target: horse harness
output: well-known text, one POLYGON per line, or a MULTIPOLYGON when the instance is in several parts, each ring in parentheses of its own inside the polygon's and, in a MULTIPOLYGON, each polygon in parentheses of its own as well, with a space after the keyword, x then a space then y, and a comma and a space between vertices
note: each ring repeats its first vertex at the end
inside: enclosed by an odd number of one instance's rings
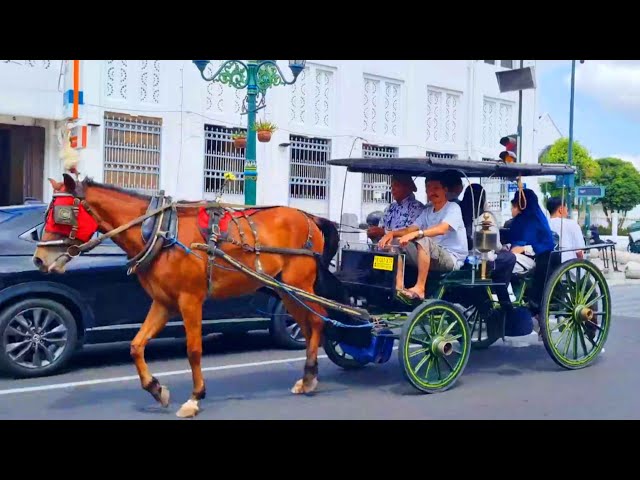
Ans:
MULTIPOLYGON (((127 275, 146 269, 163 249, 176 245, 180 245, 187 253, 202 258, 191 249, 206 251, 208 257, 207 270, 208 294, 213 294, 213 267, 226 268, 214 263, 216 256, 228 257, 219 248, 219 243, 229 243, 239 247, 246 252, 255 253, 255 269, 260 275, 264 275, 260 257, 261 253, 289 254, 315 257, 320 255, 313 250, 311 219, 304 213, 308 226, 307 239, 301 249, 265 246, 259 242, 257 227, 251 216, 259 211, 274 208, 278 206, 264 206, 258 207, 211 202, 204 204, 175 202, 161 190, 157 195, 153 195, 144 214, 122 225, 92 239, 78 239, 80 210, 84 209, 96 223, 96 229, 102 220, 92 209, 82 195, 63 192, 55 193, 45 213, 45 227, 49 219, 49 213, 53 209, 52 222, 56 225, 70 226, 71 228, 66 238, 59 240, 37 242, 37 246, 44 247, 66 245, 68 250, 57 258, 56 262, 62 257, 67 257, 67 261, 83 253, 91 250, 107 239, 113 237, 135 225, 141 224, 141 234, 145 245, 142 250, 127 262, 128 267, 127 275), (203 205, 208 216, 208 222, 206 230, 199 225, 200 232, 207 243, 193 243, 190 248, 182 244, 178 239, 178 208, 196 208, 203 205), (228 231, 220 229, 220 220, 228 218, 236 225, 240 237, 240 241, 230 237, 228 231), (247 243, 245 232, 240 225, 239 216, 247 220, 254 240, 254 246, 247 243), (73 205, 54 205, 59 197, 73 197, 73 205), (84 242, 78 245, 73 240, 78 240, 84 242)), ((251 274, 251 269, 241 268, 246 273, 251 274)))

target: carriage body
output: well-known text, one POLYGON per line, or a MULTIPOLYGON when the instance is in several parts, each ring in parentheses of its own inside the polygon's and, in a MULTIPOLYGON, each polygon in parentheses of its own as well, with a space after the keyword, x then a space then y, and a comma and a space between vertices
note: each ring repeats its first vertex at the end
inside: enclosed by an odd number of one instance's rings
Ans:
MULTIPOLYGON (((523 275, 513 274, 509 287, 511 308, 505 308, 498 300, 495 289, 504 285, 481 277, 479 261, 466 262, 461 269, 445 273, 429 272, 425 300, 409 304, 395 296, 395 277, 402 252, 396 248, 381 250, 371 244, 361 245, 351 244, 341 250, 335 274, 346 287, 351 305, 366 309, 372 316, 369 342, 362 342, 362 330, 357 343, 336 333, 335 327, 327 333, 324 347, 330 360, 345 369, 360 368, 369 363, 382 363, 388 361, 394 341, 399 340, 398 353, 404 376, 416 389, 429 393, 446 390, 452 387, 464 370, 471 350, 487 348, 501 338, 530 335, 534 329, 528 293, 540 278, 535 275, 535 269, 523 275)), ((602 349, 609 332, 611 304, 607 282, 599 270, 588 258, 560 263, 562 250, 556 245, 555 251, 546 258, 547 264, 535 268, 545 268, 544 290, 539 308, 539 333, 549 354, 558 365, 568 369, 584 368, 593 362, 602 349)), ((514 180, 529 176, 565 176, 574 174, 575 170, 568 165, 528 164, 419 157, 388 160, 363 158, 336 159, 328 161, 332 165, 347 167, 348 172, 387 174, 407 174, 418 177, 453 169, 468 179, 498 177, 514 180)), ((413 269, 405 269, 405 280, 410 284, 417 272, 413 269)), ((468 259, 480 260, 473 244, 468 259)), ((474 212, 474 220, 483 212, 474 212)), ((509 231, 500 228, 501 236, 509 231)), ((601 248, 597 245, 588 248, 601 248)))

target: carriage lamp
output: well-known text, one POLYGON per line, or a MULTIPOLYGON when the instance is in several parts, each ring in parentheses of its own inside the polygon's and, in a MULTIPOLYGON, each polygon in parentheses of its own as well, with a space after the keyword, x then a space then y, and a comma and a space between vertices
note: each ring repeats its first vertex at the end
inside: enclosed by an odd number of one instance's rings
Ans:
POLYGON ((498 245, 498 238, 497 223, 495 217, 491 212, 487 211, 483 213, 483 220, 477 224, 480 228, 474 232, 474 248, 481 253, 481 280, 487 280, 487 270, 486 265, 488 258, 488 253, 496 250, 498 245))
POLYGON ((208 77, 205 72, 210 60, 193 60, 203 79, 208 82, 218 82, 236 89, 247 89, 247 95, 243 104, 241 114, 247 114, 247 141, 245 155, 244 180, 245 204, 256 205, 257 177, 256 148, 255 113, 266 106, 265 99, 268 88, 276 86, 294 84, 306 65, 306 60, 289 60, 289 67, 293 76, 292 81, 287 79, 275 60, 249 60, 245 62, 238 60, 225 60, 214 74, 208 77))

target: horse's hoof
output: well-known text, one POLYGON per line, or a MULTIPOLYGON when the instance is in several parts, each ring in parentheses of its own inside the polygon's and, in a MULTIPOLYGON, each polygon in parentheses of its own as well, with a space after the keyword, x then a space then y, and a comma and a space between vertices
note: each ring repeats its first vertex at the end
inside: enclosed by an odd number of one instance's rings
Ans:
POLYGON ((316 390, 318 383, 318 379, 314 378, 309 385, 305 385, 302 379, 298 380, 291 390, 292 393, 297 394, 303 394, 310 393, 316 390))
POLYGON ((162 387, 160 395, 160 399, 159 401, 162 406, 162 407, 166 408, 169 406, 170 400, 170 391, 166 386, 162 386, 162 387))
POLYGON ((179 418, 188 418, 195 417, 199 412, 198 401, 190 399, 184 403, 176 414, 179 418))

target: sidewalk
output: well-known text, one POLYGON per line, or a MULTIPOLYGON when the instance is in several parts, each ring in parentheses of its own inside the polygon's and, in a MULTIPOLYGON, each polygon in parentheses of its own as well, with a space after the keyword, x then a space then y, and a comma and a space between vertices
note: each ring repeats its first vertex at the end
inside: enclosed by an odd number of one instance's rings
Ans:
POLYGON ((607 280, 607 282, 610 287, 620 285, 636 285, 640 286, 640 279, 627 279, 624 272, 623 268, 619 264, 618 268, 622 271, 616 272, 610 267, 608 273, 604 273, 604 275, 607 280))

